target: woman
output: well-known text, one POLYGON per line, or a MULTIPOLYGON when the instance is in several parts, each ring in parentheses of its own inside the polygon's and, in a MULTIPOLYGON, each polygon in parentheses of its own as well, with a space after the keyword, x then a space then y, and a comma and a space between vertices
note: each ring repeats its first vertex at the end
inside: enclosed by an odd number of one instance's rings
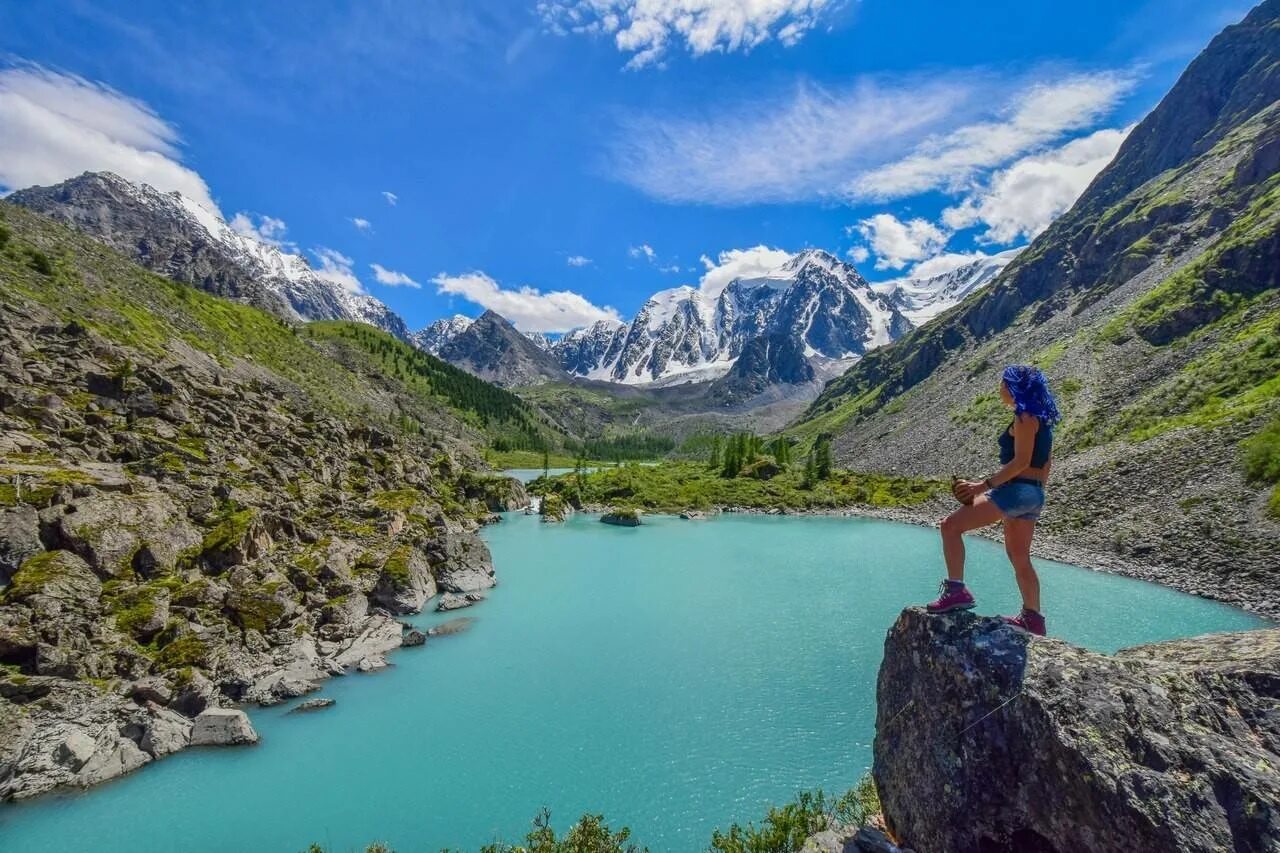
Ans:
POLYGON ((965 548, 962 534, 1003 520, 1005 546, 1024 602, 1021 614, 1004 619, 1014 626, 1042 636, 1047 632, 1044 617, 1040 614, 1039 581, 1030 559, 1030 548, 1036 523, 1045 502, 1044 487, 1050 472, 1054 426, 1061 418, 1042 371, 1032 366, 1009 366, 1003 371, 1000 393, 1003 403, 1014 410, 1014 420, 998 437, 1001 468, 985 480, 956 482, 953 488, 956 497, 965 505, 943 520, 941 530, 948 578, 941 583, 939 598, 927 605, 928 612, 939 613, 971 609, 976 602, 964 583, 965 548))

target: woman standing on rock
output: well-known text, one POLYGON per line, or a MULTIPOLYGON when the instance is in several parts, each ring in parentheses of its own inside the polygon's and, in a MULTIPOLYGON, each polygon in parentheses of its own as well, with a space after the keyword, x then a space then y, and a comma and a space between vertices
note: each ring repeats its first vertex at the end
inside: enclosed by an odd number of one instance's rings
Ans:
POLYGON ((1061 419, 1056 404, 1042 371, 1032 366, 1009 366, 1003 371, 1000 389, 1001 401, 1015 412, 1013 421, 998 437, 1000 469, 983 481, 957 481, 953 487, 954 494, 964 505, 942 521, 941 531, 948 578, 941 583, 940 596, 926 607, 931 614, 971 609, 976 602, 964 582, 965 550, 962 534, 1003 520, 1006 553, 1011 561, 1024 603, 1020 615, 1005 618, 1010 624, 1038 635, 1046 634, 1045 618, 1040 614, 1039 579, 1031 563, 1030 550, 1035 527, 1045 501, 1044 484, 1050 473, 1054 425, 1061 419))

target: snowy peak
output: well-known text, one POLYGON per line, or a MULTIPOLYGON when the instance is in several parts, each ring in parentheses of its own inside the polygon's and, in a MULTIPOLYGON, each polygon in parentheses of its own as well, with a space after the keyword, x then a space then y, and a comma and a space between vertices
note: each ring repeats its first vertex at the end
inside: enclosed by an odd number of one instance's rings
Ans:
POLYGON ((34 187, 12 193, 10 200, 55 218, 93 236, 157 272, 222 296, 241 299, 290 320, 338 319, 366 322, 406 340, 409 334, 402 320, 381 302, 358 290, 353 277, 316 271, 304 257, 281 246, 235 230, 217 213, 176 192, 163 193, 146 184, 134 183, 110 172, 86 173, 52 187, 34 187))
POLYGON ((423 329, 411 335, 411 342, 420 349, 438 356, 442 348, 451 340, 466 331, 472 323, 472 319, 463 315, 458 314, 451 317, 438 319, 423 329))
POLYGON ((973 260, 947 272, 930 276, 912 276, 884 282, 877 285, 876 290, 885 297, 907 318, 917 326, 924 324, 991 282, 1020 253, 1021 247, 973 260))

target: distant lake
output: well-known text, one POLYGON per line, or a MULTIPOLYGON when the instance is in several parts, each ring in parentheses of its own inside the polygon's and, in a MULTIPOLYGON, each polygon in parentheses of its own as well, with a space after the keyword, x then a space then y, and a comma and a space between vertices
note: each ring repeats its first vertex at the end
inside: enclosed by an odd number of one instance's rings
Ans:
MULTIPOLYGON (((843 792, 871 763, 875 680, 886 630, 904 606, 930 599, 942 570, 936 530, 860 518, 724 516, 700 523, 649 515, 639 529, 612 527, 582 513, 560 526, 512 512, 486 532, 501 582, 487 602, 466 613, 477 618, 470 631, 392 655, 393 669, 333 680, 320 693, 337 699, 335 708, 286 718, 284 708, 249 709, 263 740, 257 747, 190 750, 87 793, 0 807, 0 847, 16 852, 302 851, 312 841, 346 853, 378 839, 405 853, 453 847, 470 851, 494 839, 521 840, 538 809, 548 805, 559 828, 586 811, 603 812, 612 826, 630 825, 636 841, 656 851, 704 851, 713 828, 758 817, 802 788, 843 792)), ((1206 632, 1261 627, 1264 621, 1238 610, 1138 581, 1039 560, 1051 633, 1099 650, 1206 632)), ((971 580, 983 613, 1013 612, 1019 602, 1002 546, 976 538, 970 542, 971 580)), ((414 621, 429 626, 442 618, 428 613, 414 621)))

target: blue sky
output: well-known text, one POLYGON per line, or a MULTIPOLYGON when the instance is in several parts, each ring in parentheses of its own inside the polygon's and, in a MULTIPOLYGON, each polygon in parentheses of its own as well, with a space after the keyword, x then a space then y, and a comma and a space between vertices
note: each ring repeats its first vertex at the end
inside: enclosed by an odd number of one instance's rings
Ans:
POLYGON ((127 176, 212 199, 226 219, 297 247, 317 263, 319 250, 417 327, 443 315, 497 308, 528 330, 556 331, 612 314, 629 318, 655 290, 752 269, 777 262, 778 252, 817 246, 842 254, 873 280, 945 269, 969 254, 1020 246, 1068 204, 1212 35, 1247 12, 1248 4, 1199 0, 1032 2, 936 0, 575 0, 292 3, 47 2, 0 6, 0 188, 46 183, 92 168, 136 169, 127 176))

